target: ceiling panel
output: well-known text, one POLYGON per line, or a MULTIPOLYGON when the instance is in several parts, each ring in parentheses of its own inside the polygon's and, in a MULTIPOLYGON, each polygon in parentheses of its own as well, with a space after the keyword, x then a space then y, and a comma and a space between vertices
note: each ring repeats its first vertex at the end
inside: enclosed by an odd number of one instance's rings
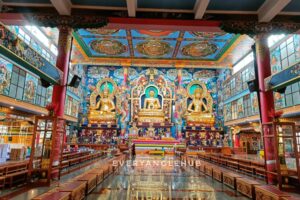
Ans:
POLYGON ((172 9, 185 9, 192 10, 196 1, 197 0, 138 0, 138 8, 153 8, 172 9))
POLYGON ((34 3, 45 4, 49 4, 51 3, 50 0, 2 0, 3 2, 10 3, 34 3))
POLYGON ((99 6, 103 6, 120 7, 126 7, 126 0, 71 0, 72 3, 78 5, 99 6))
POLYGON ((119 57, 142 58, 174 59, 208 60, 217 61, 234 42, 238 36, 233 34, 219 33, 188 32, 180 31, 139 30, 128 30, 120 29, 122 30, 102 29, 81 29, 74 33, 74 35, 81 49, 90 57, 119 57))
POLYGON ((290 12, 300 12, 300 0, 292 0, 283 10, 283 11, 290 12))
POLYGON ((219 10, 236 11, 257 11, 262 4, 263 4, 264 0, 210 0, 210 2, 207 9, 210 10, 219 10))

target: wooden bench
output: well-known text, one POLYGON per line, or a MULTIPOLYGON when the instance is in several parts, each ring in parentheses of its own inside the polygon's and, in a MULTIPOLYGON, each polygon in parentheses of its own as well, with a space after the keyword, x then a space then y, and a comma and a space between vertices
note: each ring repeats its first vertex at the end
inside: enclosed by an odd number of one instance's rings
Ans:
POLYGON ((110 173, 110 168, 108 164, 106 164, 104 165, 95 167, 95 170, 98 169, 103 171, 103 174, 104 178, 108 177, 110 173))
POLYGON ((259 186, 255 186, 255 190, 256 200, 264 200, 266 199, 279 200, 286 197, 290 197, 290 195, 286 193, 281 191, 275 187, 274 186, 266 185, 257 185, 259 186))
POLYGON ((9 165, 6 167, 5 178, 5 184, 7 184, 10 186, 8 187, 12 187, 13 183, 17 183, 24 182, 22 183, 26 182, 27 178, 28 170, 28 163, 22 163, 18 164, 9 165))
POLYGON ((261 184, 255 181, 245 178, 238 178, 236 179, 237 191, 239 192, 250 198, 254 199, 255 197, 255 186, 260 185, 261 185, 261 184))
POLYGON ((69 159, 69 166, 72 166, 77 164, 80 163, 80 158, 71 158, 73 159, 69 159))
POLYGON ((242 171, 243 172, 253 174, 253 170, 251 166, 251 162, 249 161, 239 160, 238 163, 238 170, 242 171))
POLYGON ((228 160, 227 163, 227 167, 238 170, 239 166, 238 168, 238 162, 233 160, 228 160))
POLYGON ((2 166, 4 167, 0 167, 0 189, 3 189, 5 186, 5 179, 6 167, 2 166))
POLYGON ((205 166, 208 164, 206 162, 202 161, 200 167, 199 168, 200 172, 206 173, 205 172, 205 166))
POLYGON ((211 177, 213 176, 213 168, 214 166, 210 164, 206 164, 205 167, 205 174, 211 177))
POLYGON ((71 195, 71 193, 69 192, 61 192, 57 191, 59 192, 49 192, 48 194, 48 192, 38 196, 32 199, 33 200, 69 200, 71 195))
POLYGON ((231 172, 223 171, 223 183, 228 186, 234 189, 236 189, 236 180, 237 178, 241 178, 241 176, 237 174, 231 172))
POLYGON ((225 158, 220 158, 219 160, 219 164, 225 166, 227 166, 227 159, 225 158))
POLYGON ((103 170, 101 169, 95 169, 97 170, 92 170, 86 173, 91 174, 96 174, 97 176, 97 184, 96 182, 97 185, 101 183, 104 179, 104 177, 103 170))
POLYGON ((223 171, 218 167, 214 167, 213 170, 213 177, 214 179, 219 181, 220 182, 224 181, 223 180, 223 171))
POLYGON ((71 195, 70 200, 81 200, 85 198, 86 186, 86 182, 80 181, 74 181, 66 183, 58 188, 58 191, 63 192, 71 192, 71 195))
POLYGON ((95 174, 85 174, 81 175, 74 180, 79 181, 84 181, 86 184, 87 185, 86 190, 86 194, 88 194, 96 187, 97 183, 97 175, 95 174))
POLYGON ((159 155, 164 156, 165 152, 161 150, 151 150, 153 151, 149 151, 149 155, 159 155))

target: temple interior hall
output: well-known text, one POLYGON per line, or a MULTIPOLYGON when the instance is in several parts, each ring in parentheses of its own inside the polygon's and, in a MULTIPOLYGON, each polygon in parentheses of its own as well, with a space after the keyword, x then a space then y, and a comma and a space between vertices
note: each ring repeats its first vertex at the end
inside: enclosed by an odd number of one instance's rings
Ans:
POLYGON ((294 0, 96 0, 0 0, 0 200, 214 200, 300 200, 300 0, 294 0))

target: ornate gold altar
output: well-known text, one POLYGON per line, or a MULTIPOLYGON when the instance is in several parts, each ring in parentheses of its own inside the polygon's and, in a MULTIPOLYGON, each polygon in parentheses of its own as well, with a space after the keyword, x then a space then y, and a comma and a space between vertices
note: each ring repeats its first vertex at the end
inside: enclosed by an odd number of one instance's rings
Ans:
POLYGON ((215 118, 213 114, 212 115, 213 104, 213 100, 207 89, 206 85, 203 82, 195 80, 195 81, 190 82, 187 87, 187 91, 188 95, 187 100, 187 107, 185 116, 186 120, 188 126, 213 126, 215 122, 215 118))
POLYGON ((116 104, 117 100, 116 96, 117 92, 117 86, 115 82, 110 78, 104 78, 97 83, 95 90, 91 93, 90 98, 90 104, 88 118, 89 120, 89 124, 116 124, 116 104))
POLYGON ((166 79, 162 75, 158 74, 158 69, 148 69, 145 75, 140 76, 135 83, 135 85, 132 89, 131 94, 131 113, 132 119, 131 117, 132 122, 138 122, 138 124, 145 123, 159 123, 163 125, 166 123, 171 123, 171 114, 172 102, 173 98, 172 91, 169 85, 173 85, 171 83, 167 83, 166 79))

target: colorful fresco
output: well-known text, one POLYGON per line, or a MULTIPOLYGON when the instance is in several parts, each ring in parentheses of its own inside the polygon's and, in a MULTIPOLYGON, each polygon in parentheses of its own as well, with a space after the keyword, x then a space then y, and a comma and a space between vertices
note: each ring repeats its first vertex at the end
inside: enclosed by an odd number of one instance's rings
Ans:
POLYGON ((250 96, 252 108, 252 113, 258 114, 259 112, 259 106, 258 97, 256 93, 251 93, 250 96))
POLYGON ((26 75, 25 88, 24 93, 24 97, 23 97, 25 101, 32 103, 36 102, 35 101, 35 95, 38 83, 38 79, 30 74, 28 72, 26 75))
POLYGON ((237 38, 235 34, 215 33, 189 32, 179 31, 144 30, 118 30, 96 29, 80 29, 74 33, 75 38, 87 55, 91 57, 123 57, 146 58, 186 59, 207 60, 218 60, 237 38))
POLYGON ((12 70, 13 64, 0 57, 0 94, 7 95, 8 95, 10 83, 12 70))

